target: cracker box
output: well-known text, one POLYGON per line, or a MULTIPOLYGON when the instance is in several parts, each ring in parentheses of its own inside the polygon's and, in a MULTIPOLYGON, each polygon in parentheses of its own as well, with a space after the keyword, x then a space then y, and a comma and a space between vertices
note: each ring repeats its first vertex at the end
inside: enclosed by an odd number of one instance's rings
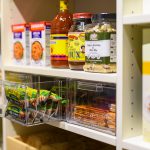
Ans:
POLYGON ((17 65, 28 65, 30 60, 29 54, 30 56, 29 49, 29 25, 27 24, 15 24, 17 25, 12 25, 12 42, 13 40, 12 45, 12 55, 13 63, 17 65))
POLYGON ((50 22, 39 22, 35 23, 30 23, 30 57, 31 65, 36 66, 46 66, 50 65, 50 35, 51 27, 50 22))

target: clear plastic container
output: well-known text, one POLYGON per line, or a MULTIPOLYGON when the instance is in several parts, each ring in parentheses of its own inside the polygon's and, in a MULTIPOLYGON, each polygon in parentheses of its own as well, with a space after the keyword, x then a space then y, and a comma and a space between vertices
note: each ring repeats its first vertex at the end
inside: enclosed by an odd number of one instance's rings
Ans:
POLYGON ((93 72, 105 73, 109 73, 116 72, 116 14, 110 13, 100 13, 102 14, 97 14, 93 15, 92 22, 92 24, 87 26, 85 32, 85 60, 84 71, 93 72))
POLYGON ((6 81, 2 84, 4 85, 5 97, 7 106, 6 109, 5 113, 5 117, 9 119, 25 126, 29 126, 39 124, 46 122, 50 120, 61 120, 62 118, 62 110, 61 106, 65 104, 63 103, 67 101, 63 99, 61 95, 61 85, 62 85, 61 81, 49 81, 43 82, 23 83, 18 83, 7 81, 6 81), (53 87, 58 87, 57 89, 53 87))
POLYGON ((69 98, 70 100, 70 104, 68 108, 68 119, 67 117, 68 122, 75 124, 102 131, 112 135, 115 135, 116 127, 116 87, 114 84, 100 83, 85 81, 72 81, 69 88, 70 94, 69 98))

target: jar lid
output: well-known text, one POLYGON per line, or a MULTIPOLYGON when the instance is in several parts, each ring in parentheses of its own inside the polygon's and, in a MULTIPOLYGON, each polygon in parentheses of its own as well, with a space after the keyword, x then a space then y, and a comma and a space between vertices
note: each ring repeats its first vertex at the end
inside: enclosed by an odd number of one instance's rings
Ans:
POLYGON ((93 21, 99 20, 110 19, 116 19, 116 13, 101 13, 97 14, 94 14, 92 18, 93 21))
POLYGON ((91 18, 92 17, 92 13, 74 13, 73 15, 73 19, 87 18, 91 18))

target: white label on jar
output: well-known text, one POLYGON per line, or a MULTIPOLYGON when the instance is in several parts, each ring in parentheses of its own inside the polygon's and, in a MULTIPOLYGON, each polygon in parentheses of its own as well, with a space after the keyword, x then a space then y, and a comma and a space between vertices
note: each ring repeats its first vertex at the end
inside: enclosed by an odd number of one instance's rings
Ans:
POLYGON ((111 34, 110 39, 111 39, 110 46, 110 62, 112 63, 116 63, 116 34, 111 34))
POLYGON ((110 40, 102 40, 98 41, 86 41, 85 44, 85 50, 86 48, 85 54, 88 59, 100 59, 102 57, 109 57, 110 55, 110 40))

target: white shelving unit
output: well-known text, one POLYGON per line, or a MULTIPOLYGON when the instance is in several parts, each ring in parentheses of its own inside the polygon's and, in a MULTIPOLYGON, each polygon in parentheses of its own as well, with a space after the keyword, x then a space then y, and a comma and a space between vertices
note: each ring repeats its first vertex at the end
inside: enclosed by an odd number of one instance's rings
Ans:
POLYGON ((70 131, 74 133, 82 135, 96 140, 99 141, 115 146, 116 146, 116 137, 112 135, 106 134, 108 133, 103 133, 99 131, 94 130, 84 127, 72 124, 65 122, 49 122, 48 124, 52 126, 54 126, 65 130, 70 131))
POLYGON ((130 138, 123 141, 123 146, 125 149, 138 150, 149 150, 150 148, 150 143, 146 142, 145 143, 142 136, 138 136, 136 137, 130 138))
POLYGON ((132 15, 124 16, 123 19, 123 24, 126 25, 144 25, 149 24, 150 20, 150 14, 147 14, 143 15, 140 14, 136 15, 132 15))
MULTIPOLYGON (((20 0, 2 0, 1 10, 2 34, 2 67, 3 79, 5 79, 5 72, 7 71, 49 76, 58 76, 68 78, 72 78, 113 83, 117 84, 117 132, 116 136, 112 136, 102 132, 71 124, 64 122, 50 122, 49 125, 55 126, 59 128, 63 129, 82 135, 86 136, 91 138, 111 145, 116 146, 116 150, 121 150, 125 149, 132 150, 150 150, 150 144, 144 141, 142 137, 142 43, 143 39, 142 34, 143 28, 149 28, 150 22, 150 9, 146 6, 150 6, 150 0, 102 0, 96 1, 98 0, 89 1, 91 0, 86 0, 86 2, 79 0, 71 0, 70 10, 73 12, 92 12, 96 13, 101 12, 117 12, 117 74, 105 74, 91 73, 79 71, 72 71, 68 69, 54 69, 47 67, 16 66, 12 64, 11 49, 11 24, 25 22, 45 20, 50 20, 57 14, 58 0, 45 0, 43 4, 43 0, 32 0, 28 1, 20 0), (28 8, 32 8, 29 12, 28 8), (99 2, 99 5, 96 3, 99 2)), ((3 119, 3 130, 4 150, 6 150, 6 136, 14 136, 22 132, 26 132, 25 128, 23 128, 11 122, 4 118, 3 119)))
POLYGON ((112 83, 116 83, 117 81, 117 75, 116 73, 112 74, 106 74, 92 73, 80 71, 73 71, 69 69, 56 69, 48 67, 40 67, 24 66, 5 66, 4 70, 6 71, 19 72, 33 74, 33 73, 37 75, 53 76, 57 76, 67 78, 81 79, 85 80, 98 81, 112 83))

